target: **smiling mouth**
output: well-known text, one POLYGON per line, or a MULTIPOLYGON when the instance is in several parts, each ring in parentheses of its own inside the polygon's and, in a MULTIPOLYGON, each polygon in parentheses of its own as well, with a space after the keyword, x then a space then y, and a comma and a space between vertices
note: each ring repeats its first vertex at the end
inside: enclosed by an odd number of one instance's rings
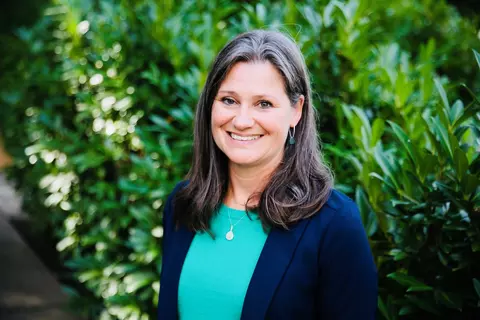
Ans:
POLYGON ((238 141, 252 141, 257 140, 263 136, 264 135, 258 135, 242 136, 235 134, 231 132, 227 132, 232 139, 238 141))

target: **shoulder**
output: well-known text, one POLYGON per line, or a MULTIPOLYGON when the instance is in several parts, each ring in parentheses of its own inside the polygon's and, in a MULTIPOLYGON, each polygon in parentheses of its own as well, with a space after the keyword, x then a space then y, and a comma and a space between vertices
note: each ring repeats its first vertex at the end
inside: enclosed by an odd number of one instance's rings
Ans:
POLYGON ((326 206, 334 210, 343 214, 350 212, 351 212, 352 209, 356 209, 356 205, 352 199, 343 193, 335 189, 333 189, 325 205, 326 206))
POLYGON ((171 207, 173 203, 175 198, 178 194, 178 192, 187 186, 189 182, 188 180, 183 180, 179 182, 178 182, 170 193, 169 193, 166 204, 167 208, 168 209, 172 209, 169 207, 171 207))
POLYGON ((352 257, 360 255, 367 256, 371 256, 371 253, 367 237, 358 208, 354 201, 344 194, 336 190, 333 190, 328 200, 321 210, 313 217, 311 223, 317 228, 321 228, 320 234, 319 245, 320 251, 328 257, 349 255, 352 257))
POLYGON ((166 201, 164 209, 164 224, 168 224, 169 217, 173 215, 172 211, 173 211, 174 200, 180 190, 184 188, 188 184, 188 180, 185 180, 178 182, 173 189, 169 194, 166 201))
POLYGON ((340 253, 340 251, 347 252, 354 250, 360 250, 367 253, 369 247, 368 240, 358 208, 354 201, 344 194, 337 190, 332 190, 328 200, 319 212, 312 217, 309 228, 315 230, 317 244, 319 251, 335 255, 340 253))
POLYGON ((325 318, 359 319, 374 319, 377 307, 378 285, 377 271, 374 259, 358 208, 354 201, 339 191, 334 190, 323 208, 313 217, 312 221, 323 221, 323 230, 317 233, 317 262, 320 287, 321 292, 320 311, 325 318))
POLYGON ((361 220, 358 208, 354 201, 349 197, 338 190, 332 189, 328 199, 321 209, 312 218, 312 222, 317 225, 320 224, 327 228, 342 227, 336 225, 340 222, 343 223, 343 226, 347 226, 353 224, 357 226, 361 224, 361 220))
POLYGON ((179 191, 188 185, 189 181, 190 180, 183 180, 179 182, 178 182, 173 189, 169 195, 169 198, 174 198, 178 192, 179 191))

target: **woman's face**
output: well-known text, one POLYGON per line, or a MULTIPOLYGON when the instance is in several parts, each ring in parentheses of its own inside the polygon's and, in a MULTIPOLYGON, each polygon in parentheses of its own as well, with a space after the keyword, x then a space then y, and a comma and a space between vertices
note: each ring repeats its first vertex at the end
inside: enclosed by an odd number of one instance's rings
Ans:
POLYGON ((284 146, 290 128, 295 126, 300 119, 304 100, 303 95, 293 108, 285 91, 283 78, 277 69, 270 62, 261 62, 253 63, 239 62, 233 66, 221 85, 212 107, 212 130, 213 138, 216 144, 230 160, 230 164, 244 167, 254 167, 268 165, 277 166, 283 158, 284 146))

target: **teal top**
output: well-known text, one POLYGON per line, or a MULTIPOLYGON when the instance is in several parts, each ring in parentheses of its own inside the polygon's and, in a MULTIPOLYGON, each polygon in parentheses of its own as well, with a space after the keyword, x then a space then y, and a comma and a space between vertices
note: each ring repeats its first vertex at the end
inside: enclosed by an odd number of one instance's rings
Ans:
POLYGON ((235 210, 222 204, 217 214, 212 218, 211 229, 215 236, 215 240, 206 232, 200 232, 195 235, 188 252, 180 276, 178 294, 178 308, 180 319, 210 320, 221 319, 240 319, 244 300, 251 278, 268 234, 263 231, 261 222, 256 214, 250 214, 251 220, 246 216, 244 210, 235 210), (231 241, 226 239, 226 233, 230 230, 229 213, 232 221, 234 237, 231 241))

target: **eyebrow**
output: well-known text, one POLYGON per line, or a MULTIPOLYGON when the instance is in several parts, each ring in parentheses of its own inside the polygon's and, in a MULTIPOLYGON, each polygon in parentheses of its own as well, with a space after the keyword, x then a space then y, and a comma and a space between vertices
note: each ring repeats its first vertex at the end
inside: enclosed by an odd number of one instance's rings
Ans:
MULTIPOLYGON (((253 98, 255 99, 268 98, 266 99, 276 100, 275 97, 269 95, 261 94, 257 94, 259 95, 254 95, 253 98)), ((238 93, 234 91, 225 90, 221 90, 217 93, 220 94, 225 94, 234 96, 238 96, 238 93)))

